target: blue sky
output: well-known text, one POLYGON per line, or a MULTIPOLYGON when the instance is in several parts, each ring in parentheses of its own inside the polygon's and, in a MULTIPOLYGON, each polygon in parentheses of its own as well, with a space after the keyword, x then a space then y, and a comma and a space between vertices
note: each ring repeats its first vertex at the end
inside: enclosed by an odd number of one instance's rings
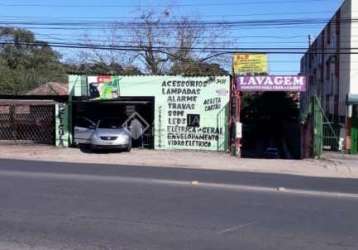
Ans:
MULTIPOLYGON (((194 1, 184 0, 165 1, 133 0, 94 0, 90 1, 78 0, 39 0, 35 1, 31 0, 9 0, 0 2, 0 14, 2 21, 38 21, 42 22, 57 21, 61 22, 90 20, 94 21, 129 20, 138 13, 138 7, 157 9, 169 5, 173 6, 171 14, 175 16, 183 16, 198 17, 203 21, 207 20, 232 21, 280 19, 330 18, 341 4, 342 0, 238 0, 215 0, 198 0, 194 1)), ((228 33, 225 38, 233 42, 235 47, 307 47, 308 35, 316 36, 325 24, 300 25, 293 27, 266 27, 258 26, 254 28, 237 27, 228 33)), ((299 70, 299 63, 301 55, 270 55, 269 60, 271 74, 296 74, 299 70)), ((84 31, 42 30, 37 30, 33 30, 42 40, 61 41, 71 41, 83 39, 84 31)), ((75 51, 61 51, 68 57, 75 55, 75 51)), ((91 35, 98 36, 98 31, 89 30, 85 32, 91 35)))

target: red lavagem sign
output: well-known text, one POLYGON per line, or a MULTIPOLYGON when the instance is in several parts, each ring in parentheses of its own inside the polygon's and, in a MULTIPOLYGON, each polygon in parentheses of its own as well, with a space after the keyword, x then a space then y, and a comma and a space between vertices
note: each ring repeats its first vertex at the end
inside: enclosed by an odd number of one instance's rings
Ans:
POLYGON ((306 92, 306 76, 300 76, 294 75, 296 76, 283 75, 285 76, 277 75, 275 76, 271 75, 269 76, 237 76, 235 80, 236 80, 236 84, 237 90, 242 91, 252 92, 265 91, 285 91, 302 92, 306 92))

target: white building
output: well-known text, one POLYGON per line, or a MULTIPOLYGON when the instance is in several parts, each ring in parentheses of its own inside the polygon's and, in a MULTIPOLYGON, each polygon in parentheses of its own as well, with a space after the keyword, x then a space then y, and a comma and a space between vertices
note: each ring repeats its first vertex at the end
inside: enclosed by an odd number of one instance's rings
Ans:
POLYGON ((308 91, 301 96, 301 107, 303 114, 309 113, 309 109, 312 96, 317 96, 327 119, 341 127, 339 134, 342 139, 343 143, 345 149, 352 149, 352 139, 353 143, 357 143, 356 138, 352 138, 352 121, 357 117, 356 111, 357 106, 354 100, 358 95, 358 0, 346 0, 332 18, 313 42, 301 61, 301 73, 307 77, 308 81, 308 91))

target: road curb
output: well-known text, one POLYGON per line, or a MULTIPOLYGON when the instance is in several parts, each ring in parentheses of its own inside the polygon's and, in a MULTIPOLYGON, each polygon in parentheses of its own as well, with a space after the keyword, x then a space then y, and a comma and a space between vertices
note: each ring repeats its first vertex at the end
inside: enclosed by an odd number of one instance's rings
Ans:
POLYGON ((196 180, 189 181, 185 180, 156 179, 154 178, 130 177, 114 176, 103 176, 84 174, 69 174, 57 173, 35 172, 0 170, 0 176, 39 179, 47 178, 52 179, 88 181, 122 182, 125 183, 137 183, 151 185, 183 186, 195 188, 216 189, 224 189, 232 191, 239 191, 254 192, 278 194, 284 194, 308 196, 328 197, 335 198, 343 198, 358 199, 358 193, 344 193, 338 192, 313 190, 293 189, 282 187, 270 187, 249 185, 229 184, 206 182, 200 182, 196 180))

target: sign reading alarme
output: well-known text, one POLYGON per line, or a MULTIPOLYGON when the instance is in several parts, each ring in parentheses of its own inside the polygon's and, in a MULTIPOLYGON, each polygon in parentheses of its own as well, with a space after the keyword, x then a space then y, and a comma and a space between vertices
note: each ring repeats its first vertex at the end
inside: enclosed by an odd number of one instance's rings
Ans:
POLYGON ((281 76, 277 75, 273 76, 272 74, 268 76, 240 76, 236 77, 236 84, 237 90, 242 91, 250 92, 269 91, 283 91, 302 92, 306 92, 306 77, 302 76, 291 76, 287 75, 281 76))

